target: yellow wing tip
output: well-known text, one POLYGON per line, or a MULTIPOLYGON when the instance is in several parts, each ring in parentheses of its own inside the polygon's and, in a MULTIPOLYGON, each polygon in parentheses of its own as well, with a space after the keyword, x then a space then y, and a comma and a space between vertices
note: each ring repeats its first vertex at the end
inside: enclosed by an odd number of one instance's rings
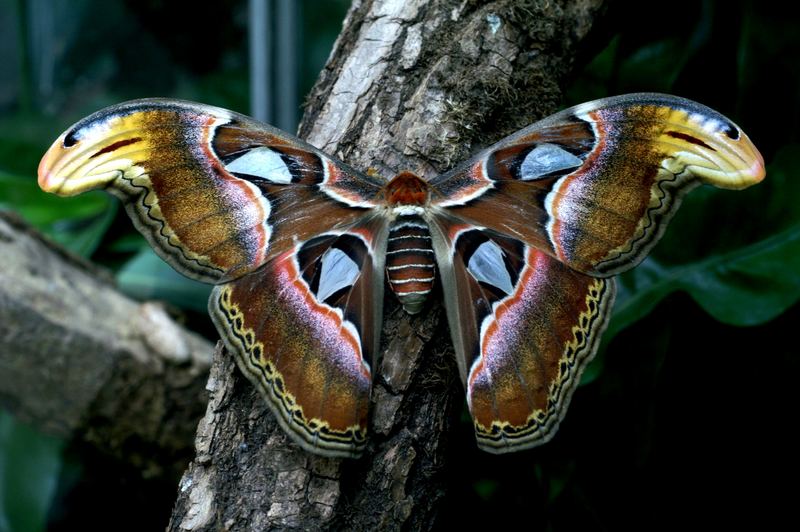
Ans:
POLYGON ((720 179, 712 179, 711 182, 718 187, 737 190, 743 189, 759 183, 766 177, 766 169, 763 157, 758 150, 746 136, 742 135, 738 152, 740 159, 735 161, 735 170, 728 172, 724 172, 720 179))
POLYGON ((740 136, 734 140, 727 138, 724 133, 702 136, 698 133, 696 137, 688 135, 682 135, 693 140, 692 145, 686 144, 687 149, 680 149, 673 158, 678 164, 699 178, 702 182, 726 189, 740 190, 759 183, 766 177, 766 171, 763 157, 747 136, 740 131, 740 136))
POLYGON ((51 146, 47 151, 41 160, 38 167, 38 185, 43 191, 63 195, 61 189, 65 180, 54 170, 63 153, 63 145, 64 135, 62 134, 51 146))
POLYGON ((762 160, 760 163, 754 163, 748 170, 741 173, 741 186, 734 188, 745 188, 760 183, 765 178, 766 174, 765 167, 762 160))
POLYGON ((743 176, 747 181, 747 186, 759 183, 765 178, 766 174, 765 162, 760 152, 753 146, 753 150, 755 156, 752 163, 748 169, 743 172, 743 176))
POLYGON ((86 168, 85 154, 77 154, 73 152, 72 147, 64 147, 65 132, 51 146, 42 158, 38 167, 38 185, 43 191, 61 196, 71 196, 100 187, 117 174, 108 175, 108 172, 93 172, 86 168))
POLYGON ((117 145, 124 145, 139 141, 140 139, 117 141, 116 143, 102 142, 96 146, 84 143, 79 141, 67 147, 64 142, 67 133, 63 133, 51 146, 40 161, 38 168, 38 185, 43 191, 61 196, 72 196, 91 190, 102 188, 133 167, 133 161, 126 157, 124 151, 116 150, 117 145))

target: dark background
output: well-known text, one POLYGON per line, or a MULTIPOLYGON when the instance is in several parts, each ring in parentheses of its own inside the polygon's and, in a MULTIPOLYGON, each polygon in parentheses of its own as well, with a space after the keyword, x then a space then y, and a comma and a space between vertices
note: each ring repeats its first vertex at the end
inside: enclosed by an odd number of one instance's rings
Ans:
MULTIPOLYGON (((641 2, 613 1, 592 36, 587 52, 566 88, 566 106, 606 95, 637 91, 668 92, 695 99, 725 114, 741 126, 764 155, 769 175, 763 184, 739 193, 701 188, 689 197, 650 258, 620 279, 620 294, 601 352, 589 368, 554 441, 536 450, 497 457, 477 451, 468 414, 451 437, 452 465, 447 474, 448 496, 439 518, 440 528, 458 524, 493 527, 522 523, 526 528, 547 530, 754 526, 760 529, 793 522, 798 489, 797 380, 800 368, 794 328, 800 326, 800 137, 800 43, 797 17, 765 2, 708 1, 664 3, 657 11, 641 2)), ((63 200, 39 193, 35 179, 37 162, 54 138, 74 121, 105 105, 144 96, 181 97, 249 113, 248 10, 244 0, 220 0, 199 10, 194 3, 158 1, 22 0, 0 3, 0 208, 13 209, 63 245, 113 270, 122 289, 139 297, 163 299, 183 311, 191 325, 213 339, 214 333, 204 313, 208 288, 183 279, 154 257, 114 201, 99 193, 63 200)), ((41 435, 0 411, 0 531, 102 527, 113 518, 129 514, 132 531, 164 527, 178 483, 148 483, 135 472, 84 452, 76 445, 41 435)), ((268 84, 277 96, 273 110, 302 101, 329 53, 349 3, 307 0, 295 3, 297 19, 292 61, 298 81, 274 73, 268 84)), ((276 63, 286 50, 274 49, 276 63)))

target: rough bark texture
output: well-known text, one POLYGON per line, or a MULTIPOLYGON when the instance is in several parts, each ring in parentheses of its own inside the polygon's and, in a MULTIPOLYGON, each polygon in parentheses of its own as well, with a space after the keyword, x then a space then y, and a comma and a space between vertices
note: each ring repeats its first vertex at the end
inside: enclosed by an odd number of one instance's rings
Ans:
POLYGON ((180 327, 158 304, 134 302, 116 290, 108 273, 48 243, 14 216, 0 212, 0 404, 18 417, 43 431, 67 438, 74 437, 139 469, 144 477, 178 476, 191 455, 191 441, 205 402, 204 386, 214 347, 206 340, 180 327))
MULTIPOLYGON (((310 97, 300 132, 310 142, 355 167, 375 170, 388 177, 405 168, 427 177, 446 170, 481 147, 554 111, 561 100, 560 84, 573 65, 578 46, 587 34, 603 0, 559 1, 494 1, 445 0, 429 1, 354 1, 331 57, 310 97)), ((448 427, 463 405, 463 392, 457 377, 442 307, 434 301, 422 316, 409 317, 387 298, 381 363, 374 386, 370 444, 365 455, 358 461, 321 458, 302 451, 288 440, 255 390, 251 388, 222 349, 213 364, 210 382, 211 400, 196 437, 197 456, 183 477, 169 530, 354 529, 430 529, 443 492, 441 480, 447 463, 448 427)))

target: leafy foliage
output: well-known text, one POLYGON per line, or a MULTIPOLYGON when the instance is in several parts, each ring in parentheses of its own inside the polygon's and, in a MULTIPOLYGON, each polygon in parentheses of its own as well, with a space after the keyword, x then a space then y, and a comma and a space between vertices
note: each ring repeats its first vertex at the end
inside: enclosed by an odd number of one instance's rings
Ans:
POLYGON ((61 466, 61 450, 64 444, 59 439, 43 435, 16 421, 7 413, 0 410, 0 530, 40 530, 44 528, 45 520, 51 499, 56 489, 56 485, 61 466))

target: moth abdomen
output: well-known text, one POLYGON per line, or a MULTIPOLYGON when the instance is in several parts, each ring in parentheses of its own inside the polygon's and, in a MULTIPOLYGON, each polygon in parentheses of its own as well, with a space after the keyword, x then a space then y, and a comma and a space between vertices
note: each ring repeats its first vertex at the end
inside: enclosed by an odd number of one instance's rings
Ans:
POLYGON ((419 312, 432 289, 435 277, 435 262, 430 233, 427 223, 418 215, 397 217, 390 227, 387 245, 386 264, 386 276, 392 290, 397 296, 404 308, 410 314, 415 314, 419 312))

